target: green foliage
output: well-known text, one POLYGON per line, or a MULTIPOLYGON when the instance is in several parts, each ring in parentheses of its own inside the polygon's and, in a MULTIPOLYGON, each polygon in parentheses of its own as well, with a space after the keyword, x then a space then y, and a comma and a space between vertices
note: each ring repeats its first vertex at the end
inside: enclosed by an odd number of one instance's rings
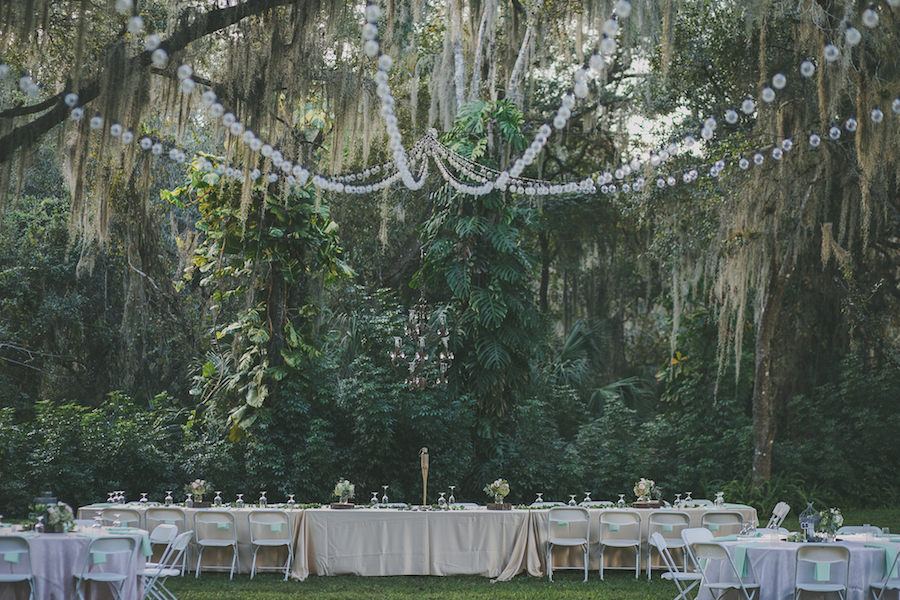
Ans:
MULTIPOLYGON (((456 383, 459 390, 471 390, 483 411, 501 415, 512 403, 516 393, 529 379, 529 360, 534 348, 534 340, 541 336, 540 321, 530 288, 534 269, 534 260, 522 243, 522 230, 531 227, 533 215, 529 207, 518 205, 506 194, 496 191, 480 198, 452 193, 448 187, 435 195, 436 205, 433 215, 423 226, 425 261, 416 281, 445 298, 448 294, 457 329, 454 338, 456 361, 453 370, 458 376, 456 383)), ((516 149, 523 143, 521 112, 511 103, 472 102, 462 107, 452 131, 443 138, 446 144, 466 156, 479 159, 487 146, 490 127, 495 125, 505 143, 516 149)))
POLYGON ((327 207, 318 203, 308 188, 294 188, 283 198, 261 177, 249 190, 217 173, 215 157, 201 156, 192 163, 187 184, 174 190, 162 192, 162 197, 179 208, 195 204, 202 215, 197 227, 205 235, 194 257, 194 265, 202 277, 200 284, 216 288, 212 294, 215 313, 237 307, 235 318, 223 326, 214 326, 217 346, 223 348, 217 359, 204 361, 196 378, 195 393, 202 396, 204 402, 219 401, 229 408, 230 438, 237 442, 259 416, 259 411, 285 377, 304 378, 310 361, 317 353, 311 324, 318 308, 313 299, 315 287, 352 275, 352 270, 340 259, 341 251, 336 235, 337 225, 329 217, 327 207))

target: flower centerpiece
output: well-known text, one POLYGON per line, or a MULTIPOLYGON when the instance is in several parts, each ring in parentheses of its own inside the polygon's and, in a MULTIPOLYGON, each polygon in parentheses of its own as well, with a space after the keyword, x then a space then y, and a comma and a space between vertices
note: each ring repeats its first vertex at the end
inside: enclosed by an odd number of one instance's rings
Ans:
POLYGON ((510 488, 506 479, 499 478, 494 481, 485 485, 484 491, 489 497, 493 498, 496 504, 504 504, 505 497, 509 494, 510 488))
POLYGON ((192 494, 195 503, 200 503, 204 500, 202 496, 212 491, 212 484, 202 479, 198 478, 186 485, 185 484, 184 490, 186 494, 192 494))
POLYGON ((65 533, 74 529, 74 513, 72 509, 68 504, 61 502, 54 504, 38 504, 30 507, 30 515, 25 529, 34 529, 34 525, 39 521, 38 517, 42 517, 41 521, 46 533, 65 533))
POLYGON ((647 502, 651 500, 651 494, 656 494, 658 493, 655 482, 646 478, 642 478, 637 482, 635 484, 633 490, 636 497, 639 502, 647 502))
POLYGON ((355 485, 343 478, 337 482, 332 494, 340 499, 340 504, 346 505, 350 499, 354 497, 355 491, 355 485))
POLYGON ((817 530, 825 534, 827 540, 833 539, 837 531, 843 524, 844 520, 841 512, 839 508, 829 508, 819 512, 819 521, 817 525, 817 530))

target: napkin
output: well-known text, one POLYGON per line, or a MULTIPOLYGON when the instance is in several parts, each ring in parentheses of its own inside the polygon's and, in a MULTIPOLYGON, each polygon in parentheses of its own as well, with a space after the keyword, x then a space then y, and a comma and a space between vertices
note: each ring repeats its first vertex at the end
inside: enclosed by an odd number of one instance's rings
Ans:
POLYGON ((831 566, 831 562, 822 562, 816 561, 814 564, 814 579, 817 581, 829 581, 831 578, 830 570, 831 566))
POLYGON ((3 554, 3 558, 5 562, 12 563, 19 563, 19 552, 8 552, 3 554))
POLYGON ((270 526, 270 531, 273 533, 280 533, 282 530, 282 523, 271 523, 270 526))
POLYGON ((885 550, 885 572, 893 566, 896 556, 900 550, 898 547, 892 544, 882 543, 867 543, 865 547, 881 548, 885 550))
POLYGON ((102 552, 91 552, 92 561, 94 565, 102 564, 106 563, 106 553, 102 552))

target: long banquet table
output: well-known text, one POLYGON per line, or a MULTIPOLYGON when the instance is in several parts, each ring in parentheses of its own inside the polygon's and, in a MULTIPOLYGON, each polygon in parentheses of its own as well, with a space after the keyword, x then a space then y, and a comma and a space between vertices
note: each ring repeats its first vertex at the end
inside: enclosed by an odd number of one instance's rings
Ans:
MULTIPOLYGON (((534 576, 544 576, 546 572, 546 537, 549 509, 493 511, 481 507, 462 510, 407 510, 388 508, 360 508, 341 510, 326 508, 286 510, 290 520, 295 557, 291 575, 294 579, 303 580, 310 575, 328 575, 351 574, 373 576, 398 575, 480 575, 504 581, 524 572, 534 576)), ((252 508, 224 508, 235 516, 239 553, 239 572, 249 573, 252 554, 250 546, 248 516, 252 508)), ((600 514, 616 508, 590 508, 591 534, 590 569, 599 568, 597 546, 600 514)), ((642 520, 642 562, 645 558, 649 515, 657 509, 629 509, 638 513, 642 520)), ((727 505, 725 509, 739 511, 746 522, 757 519, 756 510, 746 505, 727 505)), ((713 508, 684 508, 693 526, 699 526, 703 514, 713 508)), ((634 558, 610 551, 606 566, 614 566, 634 558)), ((79 509, 79 518, 90 518, 107 505, 93 505, 79 509)), ((187 527, 192 528, 194 514, 205 509, 185 508, 187 527)), ((283 557, 260 557, 270 566, 279 565, 283 557)), ((143 513, 147 507, 128 505, 143 513)), ((580 557, 573 557, 570 564, 580 564, 580 557)), ((222 557, 211 556, 211 561, 221 561, 222 557)), ((195 561, 197 556, 192 548, 190 557, 195 561)), ((204 568, 208 561, 204 552, 204 568)))
MULTIPOLYGON (((145 531, 124 528, 120 530, 103 528, 97 530, 89 529, 82 532, 61 534, 36 534, 28 532, 15 533, 7 528, 0 530, 0 535, 18 535, 28 540, 31 553, 31 564, 35 579, 35 600, 69 600, 74 598, 75 574, 80 573, 90 541, 97 536, 132 536, 137 542, 135 551, 127 565, 118 564, 111 560, 108 564, 102 565, 101 570, 127 570, 128 577, 122 591, 122 600, 139 600, 141 593, 137 572, 143 569, 149 545, 145 531)), ((20 584, 18 588, 19 594, 13 595, 8 585, 0 589, 0 600, 10 600, 14 598, 27 598, 27 586, 20 584)), ((92 584, 90 598, 112 598, 108 584, 92 584)), ((0 559, 0 572, 4 571, 4 560, 0 559)))

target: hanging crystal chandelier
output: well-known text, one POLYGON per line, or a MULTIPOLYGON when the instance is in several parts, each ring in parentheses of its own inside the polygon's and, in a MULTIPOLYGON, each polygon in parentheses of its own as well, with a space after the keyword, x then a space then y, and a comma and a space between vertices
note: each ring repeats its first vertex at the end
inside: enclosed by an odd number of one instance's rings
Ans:
POLYGON ((449 329, 446 323, 446 315, 442 312, 438 317, 438 326, 433 332, 429 330, 429 312, 427 302, 422 294, 416 304, 409 311, 409 317, 404 329, 405 339, 398 336, 394 336, 394 347, 389 354, 393 365, 404 365, 407 370, 406 382, 410 390, 423 390, 428 387, 434 387, 447 384, 447 372, 454 358, 453 353, 449 351, 449 329))

